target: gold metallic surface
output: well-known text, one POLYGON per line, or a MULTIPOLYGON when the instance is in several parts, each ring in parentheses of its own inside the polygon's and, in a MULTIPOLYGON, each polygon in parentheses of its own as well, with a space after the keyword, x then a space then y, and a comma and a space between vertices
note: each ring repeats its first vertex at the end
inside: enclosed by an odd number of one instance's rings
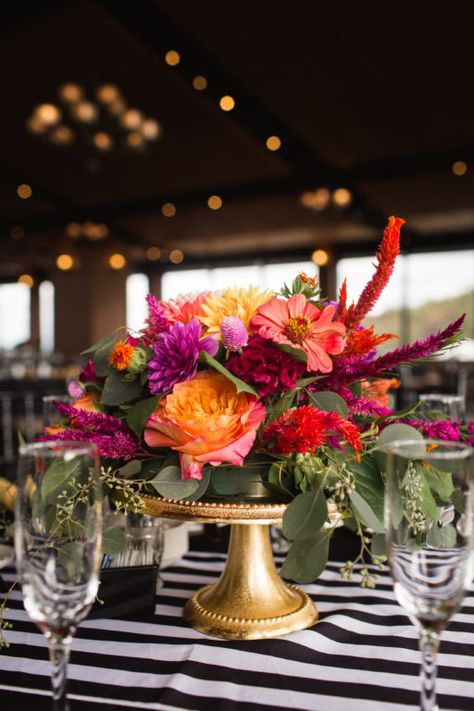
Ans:
POLYGON ((216 584, 199 589, 186 604, 183 617, 197 630, 203 633, 227 639, 249 640, 276 637, 309 627, 317 621, 318 615, 316 608, 308 596, 295 586, 287 585, 279 576, 274 565, 268 526, 256 523, 252 525, 233 524, 232 528, 226 567, 216 584))
POLYGON ((279 525, 287 505, 278 503, 263 504, 207 502, 202 500, 193 502, 184 500, 174 500, 144 495, 142 497, 145 504, 141 512, 148 515, 185 520, 189 519, 197 522, 218 523, 251 523, 255 522, 279 525))

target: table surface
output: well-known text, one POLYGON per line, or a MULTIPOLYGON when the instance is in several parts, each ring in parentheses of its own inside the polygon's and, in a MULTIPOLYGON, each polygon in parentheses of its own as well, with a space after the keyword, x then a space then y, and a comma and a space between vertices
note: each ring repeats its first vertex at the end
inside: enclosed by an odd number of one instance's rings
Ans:
MULTIPOLYGON (((330 562, 318 582, 304 587, 319 607, 320 618, 315 627, 277 639, 245 642, 225 641, 203 635, 191 629, 180 616, 186 599, 199 587, 216 579, 224 566, 224 552, 192 550, 173 567, 161 572, 165 584, 157 597, 155 614, 144 617, 83 620, 73 643, 69 674, 70 711, 98 708, 105 710, 142 709, 173 709, 227 711, 286 711, 292 708, 313 711, 399 711, 418 708, 419 660, 417 632, 396 602, 388 573, 382 573, 375 590, 359 588, 358 581, 342 581, 339 572, 341 563, 330 562)), ((15 627, 8 632, 11 648, 0 652, 0 708, 5 711, 24 708, 27 703, 37 711, 50 710, 49 681, 46 641, 23 610, 20 591, 11 595, 9 618, 15 627)), ((438 698, 440 709, 474 709, 474 591, 473 589, 443 635, 439 663, 438 698)), ((5 581, 14 579, 13 570, 2 571, 5 581)))

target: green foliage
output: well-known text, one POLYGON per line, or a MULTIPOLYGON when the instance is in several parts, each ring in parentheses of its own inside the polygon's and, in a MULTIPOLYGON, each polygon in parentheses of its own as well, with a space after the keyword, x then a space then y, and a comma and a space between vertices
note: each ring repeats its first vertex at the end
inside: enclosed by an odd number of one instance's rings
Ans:
POLYGON ((77 459, 73 459, 69 462, 61 459, 54 459, 51 463, 47 470, 44 474, 41 481, 41 499, 44 504, 50 504, 55 502, 59 493, 64 489, 69 480, 77 474, 79 465, 77 459))
POLYGON ((125 329, 123 327, 119 327, 112 332, 103 337, 93 345, 81 352, 81 355, 87 355, 92 354, 103 348, 110 348, 110 351, 115 343, 118 339, 120 330, 121 331, 125 329))
POLYGON ((281 569, 280 574, 285 578, 293 580, 301 584, 306 584, 312 582, 318 578, 324 570, 327 564, 329 543, 331 532, 320 528, 311 538, 307 538, 295 541, 289 551, 281 569))
POLYGON ((450 548, 455 546, 457 537, 456 528, 451 524, 440 526, 438 524, 434 524, 427 533, 426 540, 427 544, 435 547, 446 548, 450 548))
POLYGON ((118 526, 104 531, 102 539, 102 553, 109 555, 116 555, 125 549, 126 545, 126 538, 124 530, 118 526))
POLYGON ((223 375, 235 385, 238 393, 242 392, 246 392, 251 394, 258 398, 259 398, 258 392, 251 386, 233 374, 228 370, 217 360, 204 350, 201 350, 199 356, 199 361, 207 365, 218 372, 223 375))
POLYGON ((423 467, 423 474, 432 492, 438 496, 443 501, 449 501, 454 491, 452 476, 450 472, 439 470, 432 465, 423 467))
POLYGON ((327 519, 328 515, 327 503, 322 488, 315 491, 308 491, 297 495, 288 506, 283 517, 283 534, 290 540, 300 540, 312 537, 323 525, 327 519))
POLYGON ((103 404, 107 406, 117 406, 137 399, 141 394, 142 390, 142 386, 139 380, 129 381, 125 380, 118 372, 114 370, 107 376, 101 398, 103 404))
POLYGON ((138 438, 142 436, 146 423, 151 415, 155 410, 162 396, 156 396, 142 400, 133 405, 128 411, 125 419, 127 424, 138 438))
POLYGON ((348 416, 348 408, 344 399, 336 393, 329 391, 322 391, 320 392, 308 393, 311 404, 323 411, 328 412, 335 412, 340 415, 346 420, 348 416))
POLYGON ((156 490, 158 494, 164 498, 176 500, 184 499, 193 496, 198 489, 200 482, 195 479, 190 479, 183 481, 181 477, 181 468, 177 465, 167 465, 160 470, 153 479, 148 482, 156 490))
POLYGON ((371 507, 367 502, 357 491, 353 491, 350 495, 350 499, 353 513, 357 518, 361 522, 376 533, 384 533, 385 529, 383 523, 378 518, 371 507))
POLYGON ((135 476, 141 472, 142 468, 142 462, 136 459, 134 459, 129 461, 124 465, 117 470, 117 474, 126 479, 131 478, 135 476))
POLYGON ((367 503, 379 521, 383 521, 384 513, 384 499, 385 489, 383 480, 375 458, 367 454, 360 463, 354 461, 349 463, 348 467, 355 475, 355 487, 357 492, 367 503))

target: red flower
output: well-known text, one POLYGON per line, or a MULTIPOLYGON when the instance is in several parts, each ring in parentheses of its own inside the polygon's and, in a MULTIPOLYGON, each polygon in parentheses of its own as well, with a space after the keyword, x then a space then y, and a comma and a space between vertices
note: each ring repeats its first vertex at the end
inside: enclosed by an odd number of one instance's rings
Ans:
POLYGON ((263 435, 264 440, 269 444, 273 452, 286 455, 292 452, 307 453, 315 453, 316 449, 323 445, 336 434, 356 451, 357 457, 362 447, 359 430, 355 425, 334 412, 324 412, 311 405, 307 405, 288 411, 278 419, 264 428, 263 435))

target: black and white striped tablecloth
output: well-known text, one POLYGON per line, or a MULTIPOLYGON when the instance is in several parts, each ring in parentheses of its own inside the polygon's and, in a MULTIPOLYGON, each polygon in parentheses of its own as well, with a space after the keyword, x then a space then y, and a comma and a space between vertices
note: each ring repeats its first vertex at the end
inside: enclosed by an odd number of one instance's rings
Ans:
MULTIPOLYGON (((298 709, 317 711, 395 711, 418 708, 419 662, 416 631, 396 602, 388 575, 382 575, 376 590, 361 589, 357 583, 342 580, 338 571, 340 564, 331 562, 319 581, 304 588, 317 603, 321 618, 313 628, 278 639, 246 642, 223 641, 195 632, 181 618, 183 603, 197 587, 216 579, 223 567, 224 553, 190 552, 174 567, 163 572, 164 585, 157 599, 155 615, 143 618, 85 620, 81 625, 73 644, 69 675, 69 695, 72 700, 72 711, 87 709, 174 709, 225 711, 280 711, 298 709)), ((20 592, 12 594, 9 616, 15 628, 8 633, 11 645, 8 650, 0 652, 0 709, 49 709, 49 667, 45 638, 28 619, 22 607, 20 592)), ((453 619, 444 633, 439 661, 439 709, 474 709, 474 594, 472 590, 462 609, 453 619)), ((9 570, 4 579, 13 579, 13 572, 9 570)))

